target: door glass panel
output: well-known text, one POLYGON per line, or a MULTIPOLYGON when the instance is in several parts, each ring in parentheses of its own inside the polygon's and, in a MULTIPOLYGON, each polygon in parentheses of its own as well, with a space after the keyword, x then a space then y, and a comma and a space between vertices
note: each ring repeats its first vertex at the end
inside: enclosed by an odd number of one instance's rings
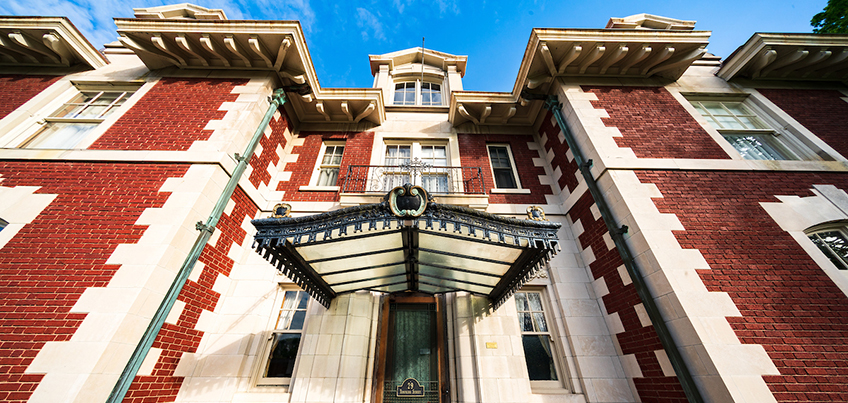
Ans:
POLYGON ((414 304, 390 303, 389 341, 386 360, 386 375, 384 385, 383 402, 414 403, 439 402, 438 350, 437 346, 435 304, 414 304), (423 396, 398 396, 398 388, 408 379, 414 379, 424 388, 423 396))

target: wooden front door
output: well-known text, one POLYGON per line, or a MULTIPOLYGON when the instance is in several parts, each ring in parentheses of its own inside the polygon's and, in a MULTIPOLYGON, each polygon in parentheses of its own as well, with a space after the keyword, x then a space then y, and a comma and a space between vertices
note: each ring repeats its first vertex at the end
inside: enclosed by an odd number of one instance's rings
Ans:
POLYGON ((413 296, 403 294, 388 296, 381 317, 381 328, 380 361, 378 369, 378 391, 375 395, 377 403, 441 403, 445 388, 443 372, 443 326, 440 305, 435 297, 417 294, 413 296))

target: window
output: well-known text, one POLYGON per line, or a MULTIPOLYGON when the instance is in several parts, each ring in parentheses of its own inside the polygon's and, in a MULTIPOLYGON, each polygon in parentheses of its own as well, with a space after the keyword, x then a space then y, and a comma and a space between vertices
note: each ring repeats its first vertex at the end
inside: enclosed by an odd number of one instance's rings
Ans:
POLYGON ((422 88, 422 105, 442 105, 441 88, 440 84, 428 83, 423 83, 422 88))
POLYGON ((65 149, 74 147, 91 131, 117 110, 133 94, 134 90, 124 91, 81 91, 75 97, 45 119, 43 127, 20 146, 24 148, 53 149, 65 149))
POLYGON ((528 292, 518 292, 514 295, 525 358, 530 381, 539 381, 541 386, 560 387, 551 331, 548 325, 543 302, 542 292, 528 292))
POLYGON ((415 142, 411 143, 402 143, 386 144, 384 159, 383 186, 386 191, 409 182, 421 186, 430 193, 444 193, 449 192, 449 176, 447 146, 443 144, 437 144, 415 142))
POLYGON ((1 218, 0 219, 0 231, 2 231, 9 223, 5 220, 1 218))
POLYGON ((404 83, 399 83, 395 85, 394 105, 415 105, 416 82, 406 82, 404 83))
POLYGON ((690 100, 695 109, 737 150, 744 159, 757 160, 782 160, 821 159, 816 154, 809 150, 803 145, 781 131, 773 128, 780 125, 767 123, 768 119, 762 113, 758 113, 750 103, 739 100, 734 101, 690 100))
POLYGON ((271 332, 264 354, 265 360, 257 385, 288 385, 293 374, 306 318, 306 313, 309 297, 306 292, 297 290, 281 290, 282 299, 276 319, 275 330, 271 332))
POLYGON ((514 167, 514 161, 512 157, 511 151, 508 145, 488 145, 491 166, 496 189, 519 189, 519 184, 518 177, 514 167))
POLYGON ((332 145, 324 144, 324 149, 322 158, 318 168, 318 177, 317 186, 337 186, 337 182, 342 158, 344 150, 344 145, 332 145))
POLYGON ((824 227, 818 227, 807 233, 810 240, 824 253, 837 269, 842 270, 848 270, 848 229, 844 226, 835 226, 829 225, 824 227))
POLYGON ((421 80, 396 83, 394 89, 393 105, 400 105, 411 106, 415 105, 434 106, 439 106, 443 105, 442 86, 441 84, 426 82, 421 83, 421 80), (420 92, 420 97, 417 96, 420 92))

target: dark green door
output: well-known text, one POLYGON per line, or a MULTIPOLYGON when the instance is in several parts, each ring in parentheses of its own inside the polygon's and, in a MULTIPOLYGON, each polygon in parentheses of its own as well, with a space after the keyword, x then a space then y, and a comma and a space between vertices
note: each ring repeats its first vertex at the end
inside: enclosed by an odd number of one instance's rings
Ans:
POLYGON ((386 373, 383 394, 383 403, 439 403, 439 378, 437 336, 436 305, 431 303, 390 303, 388 344, 386 360, 386 373), (418 389, 419 385, 424 390, 418 389))

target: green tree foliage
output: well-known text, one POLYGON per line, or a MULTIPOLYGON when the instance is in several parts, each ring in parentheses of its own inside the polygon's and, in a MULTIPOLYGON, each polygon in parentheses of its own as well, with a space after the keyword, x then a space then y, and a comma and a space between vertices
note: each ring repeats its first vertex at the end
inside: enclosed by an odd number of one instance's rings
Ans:
POLYGON ((810 23, 814 28, 813 33, 829 33, 848 34, 848 0, 829 0, 823 11, 814 15, 810 23))

